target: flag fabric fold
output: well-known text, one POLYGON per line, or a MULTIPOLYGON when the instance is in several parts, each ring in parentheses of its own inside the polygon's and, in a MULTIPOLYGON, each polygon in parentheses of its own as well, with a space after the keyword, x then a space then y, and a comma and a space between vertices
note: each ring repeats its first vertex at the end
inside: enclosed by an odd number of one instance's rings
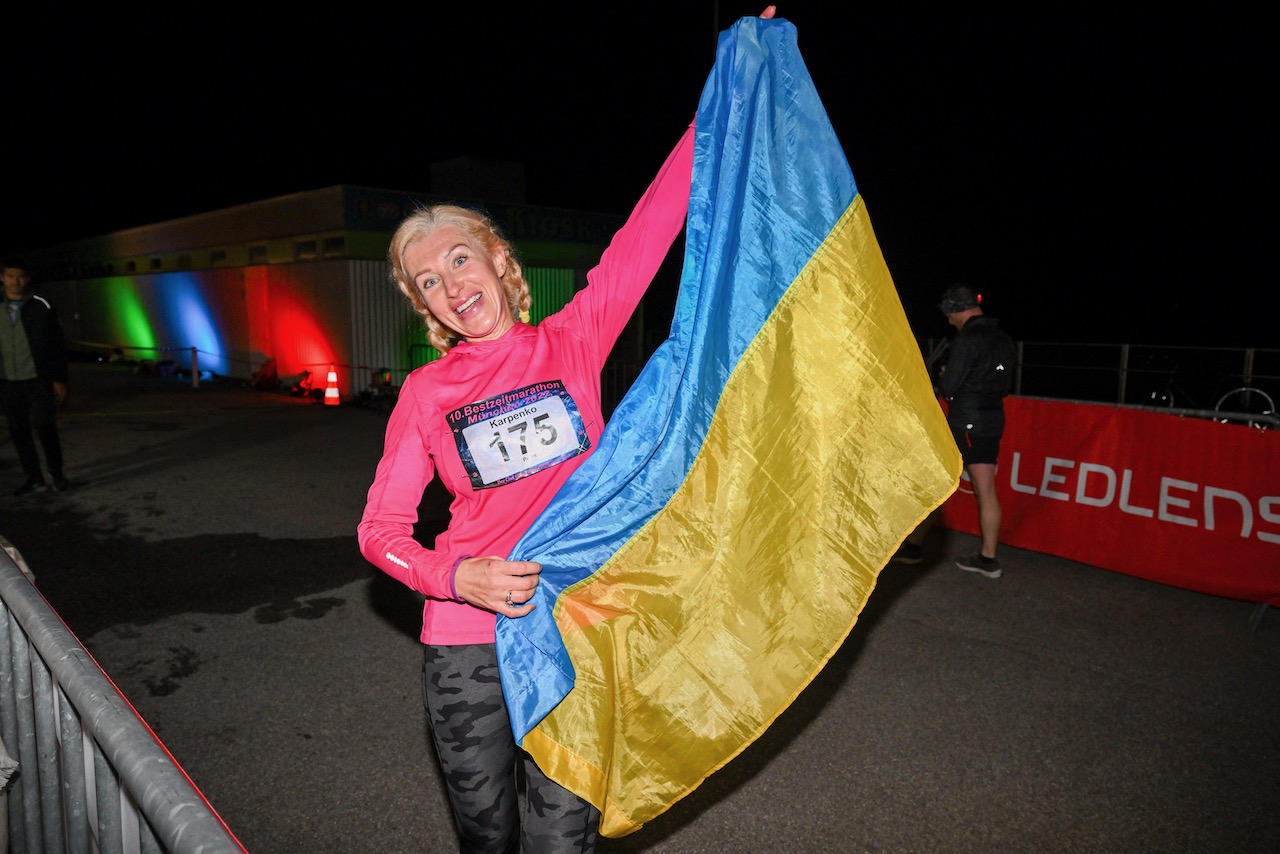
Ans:
POLYGON ((782 19, 745 18, 721 35, 714 67, 699 102, 685 260, 672 328, 616 411, 598 446, 513 550, 512 559, 539 561, 543 567, 534 611, 523 619, 499 619, 497 639, 502 681, 516 737, 549 776, 602 809, 601 833, 623 836, 666 810, 761 735, 811 681, 848 635, 890 556, 908 533, 956 488, 961 464, 845 157, 798 51, 794 26, 782 19))

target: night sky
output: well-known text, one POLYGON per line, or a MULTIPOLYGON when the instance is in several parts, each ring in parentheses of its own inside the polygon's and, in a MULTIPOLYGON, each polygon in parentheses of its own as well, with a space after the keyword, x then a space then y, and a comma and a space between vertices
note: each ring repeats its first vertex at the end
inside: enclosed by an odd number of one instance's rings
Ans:
MULTIPOLYGON (((798 29, 799 46, 846 152, 912 324, 926 337, 949 331, 933 306, 941 289, 960 282, 983 291, 988 311, 1021 339, 1280 347, 1269 312, 1276 283, 1263 242, 1274 243, 1275 133, 1276 33, 1259 12, 1234 12, 1223 6, 1141 14, 1085 4, 1048 6, 999 15, 971 7, 795 0, 778 8, 798 29)), ((595 3, 305 4, 168 4, 143 13, 118 4, 75 11, 6 12, 3 83, 5 188, 0 248, 9 253, 284 194, 342 183, 428 193, 431 162, 470 154, 525 163, 529 203, 625 214, 691 117, 714 57, 715 32, 764 4, 687 0, 629 4, 595 3)))

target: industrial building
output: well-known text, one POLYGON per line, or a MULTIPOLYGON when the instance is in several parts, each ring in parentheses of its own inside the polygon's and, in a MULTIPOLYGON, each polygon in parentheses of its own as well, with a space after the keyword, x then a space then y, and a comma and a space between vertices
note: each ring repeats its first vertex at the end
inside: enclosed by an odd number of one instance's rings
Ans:
MULTIPOLYGON (((523 204, 523 174, 520 166, 461 158, 432 168, 433 188, 467 184, 473 195, 407 192, 341 185, 273 198, 35 250, 25 255, 39 293, 53 301, 75 350, 157 365, 182 375, 249 379, 271 358, 280 377, 309 372, 323 384, 332 364, 342 399, 367 389, 376 371, 398 386, 408 372, 438 356, 426 341, 422 322, 390 280, 386 253, 392 233, 404 216, 420 205, 449 202, 480 208, 492 216, 515 246, 533 291, 533 323, 561 308, 581 286, 624 217, 523 204)), ((644 356, 643 306, 615 349, 615 355, 637 369, 644 356)))

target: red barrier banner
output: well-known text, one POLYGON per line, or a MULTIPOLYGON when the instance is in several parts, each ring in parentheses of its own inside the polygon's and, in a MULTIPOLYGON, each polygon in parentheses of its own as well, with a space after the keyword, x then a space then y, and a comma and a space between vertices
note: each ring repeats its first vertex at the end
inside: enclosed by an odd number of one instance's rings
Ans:
MULTIPOLYGON (((997 488, 1004 513, 1000 542, 1200 592, 1280 606, 1280 431, 1108 405, 1013 397, 1005 400, 1007 425, 1001 444, 997 488)), ((977 534, 976 505, 966 478, 943 508, 942 523, 948 528, 977 534)))

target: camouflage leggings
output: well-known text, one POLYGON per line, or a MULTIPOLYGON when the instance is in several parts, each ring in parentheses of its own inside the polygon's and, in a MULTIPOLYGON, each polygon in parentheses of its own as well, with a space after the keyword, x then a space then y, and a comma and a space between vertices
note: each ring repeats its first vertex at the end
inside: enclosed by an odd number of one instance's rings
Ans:
POLYGON ((495 644, 424 647, 423 688, 429 726, 444 778, 463 853, 479 852, 539 854, 543 852, 573 852, 587 854, 595 849, 600 814, 594 807, 546 777, 515 743, 499 679, 495 644), (517 789, 517 758, 522 760, 527 794, 522 832, 517 789))

